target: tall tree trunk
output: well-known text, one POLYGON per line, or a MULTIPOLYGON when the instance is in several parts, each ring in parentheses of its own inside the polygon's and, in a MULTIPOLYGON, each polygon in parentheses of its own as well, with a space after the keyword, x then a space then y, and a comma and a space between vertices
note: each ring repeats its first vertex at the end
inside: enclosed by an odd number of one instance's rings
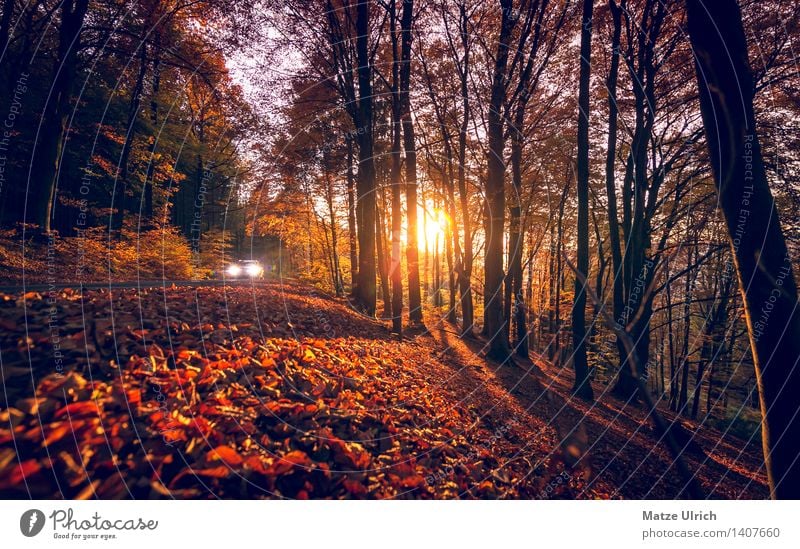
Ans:
POLYGON ((434 288, 433 291, 433 305, 437 308, 441 307, 442 303, 441 290, 442 284, 441 271, 440 240, 438 231, 434 238, 433 265, 434 288))
POLYGON ((732 244, 756 373, 762 417, 762 436, 767 472, 772 498, 800 498, 800 418, 797 413, 800 402, 800 314, 795 279, 775 204, 768 184, 757 133, 753 105, 753 82, 748 62, 747 46, 738 4, 735 0, 719 0, 715 2, 687 0, 688 30, 695 56, 701 110, 720 204, 732 244), (772 305, 768 317, 764 318, 766 304, 772 305))
POLYGON ((358 259, 357 238, 355 196, 355 177, 353 169, 353 147, 352 136, 348 135, 346 139, 347 151, 347 172, 346 177, 347 193, 348 215, 348 230, 349 252, 351 276, 351 292, 354 294, 357 286, 358 272, 358 259))
POLYGON ((308 202, 310 209, 314 216, 318 230, 320 230, 324 236, 324 240, 322 244, 323 254, 331 279, 332 286, 336 288, 338 284, 334 262, 333 253, 333 248, 331 244, 332 239, 329 235, 328 225, 321 216, 317 215, 313 204, 309 200, 308 202))
POLYGON ((333 273, 334 289, 337 297, 343 296, 343 282, 341 273, 338 249, 338 235, 337 224, 334 205, 334 189, 331 174, 326 172, 325 174, 326 184, 326 202, 328 210, 331 238, 331 257, 333 273))
MULTIPOLYGON (((634 77, 633 93, 635 108, 635 121, 623 193, 630 193, 624 199, 626 244, 623 261, 625 288, 623 318, 635 344, 638 367, 645 369, 638 376, 648 376, 652 296, 644 301, 645 291, 652 279, 655 266, 653 261, 646 256, 650 247, 651 221, 645 204, 655 191, 649 187, 648 159, 656 111, 655 78, 659 66, 655 61, 656 44, 665 15, 664 4, 655 0, 646 0, 642 9, 642 17, 637 37, 635 54, 632 49, 626 59, 630 71, 634 77), (639 319, 630 324, 631 317, 639 319)), ((614 392, 620 397, 634 402, 638 401, 638 386, 626 351, 620 355, 621 368, 614 392)), ((622 14, 631 17, 627 11, 622 14)))
MULTIPOLYGON (((556 234, 557 223, 551 223, 550 228, 549 240, 547 284, 548 288, 547 319, 547 335, 551 338, 547 346, 548 352, 548 359, 552 361, 555 355, 556 343, 554 336, 556 332, 555 327, 555 318, 556 296, 555 290, 556 284, 556 257, 557 253, 556 234)), ((551 216, 555 213, 551 211, 551 216)))
POLYGON ((561 314, 561 297, 563 286, 563 262, 562 258, 563 242, 563 222, 565 206, 572 180, 572 175, 573 171, 570 166, 567 172, 567 183, 562 194, 558 212, 556 238, 554 276, 556 283, 554 297, 554 325, 553 332, 554 343, 552 356, 555 357, 556 365, 561 365, 562 361, 561 330, 562 325, 561 314))
POLYGON ((456 296, 453 257, 453 238, 452 223, 446 223, 444 227, 443 234, 447 270, 448 290, 448 305, 446 315, 447 322, 454 323, 456 319, 456 296))
MULTIPOLYGON (((595 293, 600 301, 592 304, 592 315, 595 319, 599 318, 601 304, 604 300, 604 284, 607 261, 604 251, 604 241, 601 234, 600 225, 596 211, 599 208, 595 202, 595 207, 592 212, 592 218, 597 248, 597 272, 595 276, 595 293)), ((594 321, 589 329, 588 336, 589 341, 594 349, 597 350, 597 332, 600 324, 594 321)), ((590 376, 594 381, 595 375, 595 368, 590 370, 590 376)))
MULTIPOLYGON (((534 315, 530 312, 532 309, 534 295, 533 292, 534 262, 533 260, 537 250, 534 250, 532 232, 529 231, 527 266, 526 297, 525 302, 526 306, 522 313, 526 318, 525 326, 526 332, 524 336, 525 340, 525 347, 526 357, 531 344, 536 348, 538 330, 535 326, 536 319, 540 315, 534 315), (530 324, 531 328, 527 328, 530 324)), ((544 240, 544 234, 540 239, 544 240)))
POLYGON ((505 194, 504 127, 503 112, 506 95, 506 76, 509 53, 509 44, 517 18, 513 10, 513 2, 509 0, 500 0, 501 24, 494 64, 487 128, 488 144, 488 166, 486 184, 487 218, 487 229, 485 255, 485 323, 484 332, 490 340, 488 356, 500 360, 506 360, 510 353, 504 324, 503 297, 502 293, 504 277, 503 266, 505 223, 505 194))
MULTIPOLYGON (((609 0, 609 6, 612 17, 613 25, 611 48, 611 61, 609 73, 606 82, 608 93, 608 107, 609 111, 608 126, 608 137, 606 157, 605 177, 609 227, 609 243, 611 251, 613 272, 612 281, 612 297, 613 317, 615 322, 620 323, 622 319, 624 303, 624 288, 622 250, 620 240, 620 229, 617 208, 616 179, 615 170, 617 147, 618 114, 619 110, 617 100, 617 86, 619 70, 621 34, 621 20, 622 12, 625 7, 626 0, 619 5, 616 0, 609 0)), ((619 357, 625 356, 625 349, 620 338, 615 336, 619 357)))
POLYGON ((410 322, 420 325, 423 321, 421 295, 420 291, 419 256, 417 233, 417 181, 416 148, 413 121, 411 117, 410 84, 413 10, 414 0, 404 0, 401 21, 401 51, 400 82, 401 113, 405 162, 407 217, 408 217, 407 251, 410 322))
POLYGON ((462 312, 462 336, 472 337, 474 321, 474 308, 471 284, 473 261, 473 251, 471 213, 469 207, 469 198, 466 186, 466 156, 467 134, 470 110, 468 90, 470 54, 468 36, 468 19, 465 6, 462 2, 459 6, 459 13, 461 44, 464 51, 464 55, 459 75, 463 115, 459 129, 458 148, 458 185, 464 235, 463 248, 463 262, 458 270, 460 295, 462 312))
MULTIPOLYGON (((429 267, 430 263, 430 250, 427 235, 428 234, 427 227, 427 215, 424 215, 422 220, 423 228, 422 235, 423 233, 424 253, 424 278, 422 285, 425 291, 425 298, 429 297, 431 285, 430 284, 430 271, 429 267)), ((427 204, 424 185, 420 187, 421 201, 423 204, 427 204)))
POLYGON ((690 344, 689 346, 691 323, 691 312, 692 296, 694 292, 694 278, 696 274, 690 271, 692 264, 692 252, 697 253, 696 248, 697 240, 696 235, 693 240, 687 240, 687 271, 684 290, 684 306, 683 315, 684 319, 683 330, 682 350, 681 355, 682 359, 680 389, 678 399, 675 405, 675 410, 682 415, 685 411, 688 400, 689 357, 690 344))
POLYGON ((458 236, 457 221, 455 204, 454 173, 452 163, 452 151, 450 145, 450 139, 448 138, 445 145, 446 169, 443 175, 444 193, 444 201, 447 214, 444 228, 448 281, 448 306, 446 318, 449 323, 453 324, 457 323, 457 296, 456 263, 460 261, 461 251, 458 236))
POLYGON ((396 0, 392 0, 389 5, 390 17, 390 32, 392 51, 392 72, 391 107, 392 123, 391 174, 390 178, 392 202, 392 242, 390 272, 392 288, 392 332, 402 337, 402 320, 403 294, 401 264, 402 203, 401 187, 402 183, 401 164, 401 102, 399 86, 400 56, 398 48, 396 0))
POLYGON ((696 373, 694 391, 692 399, 692 404, 690 417, 696 420, 699 410, 699 404, 702 391, 702 386, 707 365, 711 359, 713 352, 710 342, 704 341, 701 349, 700 358, 697 364, 697 369, 696 373))
POLYGON ((58 50, 54 65, 52 84, 40 125, 40 135, 31 166, 31 215, 26 217, 38 226, 41 232, 49 233, 51 229, 51 218, 56 189, 61 167, 63 147, 66 138, 68 117, 72 91, 77 69, 77 53, 80 47, 79 42, 81 28, 88 8, 89 0, 64 0, 61 4, 61 18, 58 35, 58 50))
POLYGON ((140 66, 134 86, 131 92, 126 127, 126 133, 120 157, 117 179, 118 183, 115 187, 115 194, 119 195, 118 199, 112 197, 112 208, 116 204, 117 211, 115 216, 112 212, 111 228, 117 232, 117 236, 121 238, 121 230, 124 224, 125 212, 127 208, 127 191, 129 172, 130 156, 135 138, 135 128, 141 103, 141 97, 147 70, 147 45, 143 42, 140 46, 140 66))
POLYGON ((388 319, 393 317, 391 291, 389 284, 389 272, 388 257, 385 251, 385 247, 386 239, 384 227, 385 227, 383 212, 386 210, 385 205, 385 198, 382 191, 382 197, 381 204, 378 208, 375 215, 376 251, 377 258, 378 274, 383 303, 383 309, 382 318, 388 319))
POLYGON ((705 414, 707 418, 710 414, 712 409, 712 401, 714 378, 715 370, 716 370, 714 361, 709 365, 708 384, 706 395, 706 410, 705 414))
POLYGON ((372 71, 369 48, 369 6, 371 2, 367 0, 359 0, 356 9, 356 46, 359 95, 358 105, 360 126, 357 130, 359 145, 359 157, 357 210, 359 259, 359 267, 358 302, 364 313, 374 317, 376 309, 376 259, 375 255, 376 243, 376 210, 373 117, 372 71))
MULTIPOLYGON (((158 127, 159 119, 159 111, 158 94, 160 90, 161 70, 161 38, 159 33, 156 33, 154 42, 153 61, 152 92, 150 103, 151 122, 157 135, 161 132, 158 127)), ((147 218, 147 223, 150 223, 154 214, 154 176, 156 159, 155 158, 155 152, 157 144, 157 137, 153 135, 148 152, 149 160, 145 178, 143 193, 143 217, 147 218)))
POLYGON ((525 304, 522 292, 522 275, 523 231, 521 215, 523 126, 525 117, 526 101, 528 94, 526 90, 518 100, 511 132, 511 166, 512 184, 514 191, 513 202, 509 209, 510 216, 509 225, 508 273, 506 279, 504 304, 506 319, 506 332, 510 334, 513 312, 513 322, 516 327, 514 345, 517 355, 528 358, 525 304))
POLYGON ((678 372, 676 368, 675 359, 675 339, 673 326, 672 297, 672 292, 670 280, 670 271, 668 267, 664 275, 667 279, 666 289, 667 335, 667 339, 669 354, 669 376, 670 382, 669 405, 673 411, 677 400, 677 376, 678 372))
POLYGON ((589 228, 588 213, 589 191, 589 92, 591 63, 590 59, 591 51, 593 0, 583 0, 583 10, 580 55, 579 95, 578 106, 579 110, 577 144, 577 201, 578 205, 577 224, 577 275, 575 279, 575 290, 572 314, 573 350, 573 362, 575 373, 574 394, 586 400, 593 400, 593 393, 589 377, 586 349, 586 330, 585 326, 586 304, 586 284, 588 280, 589 258, 589 228))
POLYGON ((664 357, 665 349, 664 334, 665 330, 663 328, 661 331, 661 338, 659 350, 659 369, 660 387, 659 398, 663 397, 665 393, 665 362, 664 357))

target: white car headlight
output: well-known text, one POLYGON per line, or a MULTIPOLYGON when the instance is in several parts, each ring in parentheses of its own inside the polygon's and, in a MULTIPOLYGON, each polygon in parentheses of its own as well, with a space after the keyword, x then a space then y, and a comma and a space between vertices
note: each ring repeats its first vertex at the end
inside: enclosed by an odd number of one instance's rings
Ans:
POLYGON ((247 275, 253 277, 258 276, 260 275, 262 271, 262 267, 258 264, 248 264, 246 267, 246 271, 247 275))
POLYGON ((229 276, 235 277, 239 276, 241 273, 241 269, 238 265, 234 264, 233 264, 228 267, 227 272, 229 276))

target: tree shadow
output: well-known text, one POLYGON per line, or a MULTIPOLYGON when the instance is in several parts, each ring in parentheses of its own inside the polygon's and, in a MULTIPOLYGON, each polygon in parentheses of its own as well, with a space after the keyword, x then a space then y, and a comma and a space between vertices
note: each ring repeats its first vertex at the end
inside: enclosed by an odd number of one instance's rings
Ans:
MULTIPOLYGON (((589 487, 611 489, 614 496, 630 499, 671 499, 688 497, 685 483, 680 479, 672 457, 653 431, 646 411, 617 399, 608 390, 599 392, 599 398, 590 404, 572 395, 573 373, 568 366, 560 368, 537 357, 533 361, 518 358, 502 364, 485 356, 486 340, 462 340, 446 323, 438 323, 430 332, 455 359, 456 363, 469 364, 473 369, 483 367, 484 373, 508 392, 530 416, 543 419, 555 435, 556 442, 550 450, 551 456, 563 462, 568 471, 585 475, 589 487)), ((683 427, 683 436, 676 436, 685 461, 709 498, 759 499, 768 497, 765 474, 760 469, 763 462, 757 449, 734 437, 689 423, 683 427)), ((674 415, 659 409, 668 423, 681 422, 674 415)))

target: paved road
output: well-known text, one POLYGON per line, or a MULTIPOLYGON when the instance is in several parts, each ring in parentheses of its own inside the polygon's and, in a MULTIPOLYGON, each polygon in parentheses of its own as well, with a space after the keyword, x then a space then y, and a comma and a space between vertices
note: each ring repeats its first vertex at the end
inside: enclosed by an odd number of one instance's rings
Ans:
POLYGON ((120 282, 108 282, 47 284, 12 285, 0 286, 0 292, 7 293, 15 293, 31 291, 42 292, 65 289, 109 289, 132 288, 167 288, 172 286, 193 287, 251 286, 260 286, 278 282, 278 280, 229 280, 147 280, 120 282))

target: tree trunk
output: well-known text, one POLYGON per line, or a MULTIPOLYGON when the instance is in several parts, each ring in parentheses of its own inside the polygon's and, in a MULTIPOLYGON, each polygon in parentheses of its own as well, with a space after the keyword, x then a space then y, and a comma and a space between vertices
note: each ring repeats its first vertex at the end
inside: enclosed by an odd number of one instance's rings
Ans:
POLYGON ((405 158, 406 194, 408 224, 407 245, 407 252, 410 321, 418 325, 423 323, 419 268, 417 229, 417 173, 415 139, 413 122, 411 117, 410 84, 413 7, 413 0, 404 0, 401 21, 401 51, 400 82, 401 115, 405 158))
POLYGON ((396 0, 392 0, 389 5, 390 19, 390 34, 392 50, 392 71, 391 108, 392 122, 391 173, 390 177, 392 204, 392 226, 390 276, 392 288, 392 332, 402 337, 402 318, 403 294, 401 264, 402 203, 401 192, 402 179, 401 168, 401 122, 400 117, 401 109, 399 89, 400 54, 398 50, 396 0))
MULTIPOLYGON (((617 149, 618 112, 617 87, 619 68, 621 32, 621 17, 625 4, 625 0, 618 6, 616 0, 609 0, 609 6, 612 17, 613 25, 611 48, 611 63, 606 85, 608 92, 608 107, 609 111, 608 128, 608 135, 605 177, 609 227, 609 243, 611 251, 613 275, 612 280, 612 296, 613 318, 616 323, 621 323, 624 304, 624 288, 622 250, 620 240, 620 229, 617 208, 616 179, 615 168, 617 149)), ((619 357, 625 357, 625 349, 619 338, 615 336, 619 357)))
POLYGON ((125 140, 121 152, 118 173, 118 183, 115 188, 114 195, 118 194, 119 198, 115 200, 116 196, 112 196, 112 209, 116 201, 116 215, 112 214, 111 229, 117 231, 117 236, 121 239, 121 230, 124 224, 125 212, 128 206, 126 197, 129 173, 130 156, 135 138, 135 127, 141 103, 141 96, 147 71, 146 43, 142 43, 140 47, 140 65, 135 84, 131 94, 127 119, 125 140))
POLYGON ((448 303, 446 316, 447 322, 454 323, 456 319, 455 315, 456 311, 454 267, 453 258, 452 223, 447 223, 444 228, 443 234, 445 251, 445 257, 447 269, 448 291, 448 303))
MULTIPOLYGON (((555 319, 556 295, 555 289, 556 283, 556 257, 557 253, 556 234, 557 223, 551 223, 550 228, 549 240, 547 284, 548 288, 547 327, 547 335, 551 338, 547 346, 548 352, 548 359, 552 361, 555 355, 556 343, 554 337, 555 331, 555 319)), ((551 210, 551 216, 554 214, 551 210)))
POLYGON ((702 393, 702 384, 704 379, 705 371, 713 351, 708 343, 704 343, 701 349, 701 357, 697 365, 697 369, 690 417, 695 420, 698 414, 700 398, 702 393))
POLYGON ((374 316, 376 309, 376 259, 375 255, 376 243, 376 211, 373 116, 372 70, 369 48, 369 0, 360 0, 356 7, 356 50, 358 66, 358 76, 359 98, 358 105, 360 126, 357 130, 359 145, 359 165, 357 185, 357 209, 359 261, 358 301, 363 312, 369 316, 374 316))
MULTIPOLYGON (((143 194, 143 215, 149 224, 154 214, 154 207, 153 192, 154 188, 155 154, 157 143, 157 137, 153 135, 149 150, 149 160, 145 178, 143 194)), ((159 111, 158 94, 160 89, 161 67, 160 35, 156 32, 155 41, 155 45, 153 55, 153 70, 152 93, 150 104, 151 118, 152 123, 157 135, 161 131, 158 127, 159 119, 159 111)))
POLYGON ((509 226, 509 245, 508 254, 509 260, 508 273, 506 279, 504 304, 506 319, 506 332, 510 334, 512 322, 516 326, 514 341, 514 346, 517 354, 524 358, 528 357, 525 305, 522 290, 522 276, 523 232, 521 213, 522 177, 523 129, 528 93, 526 89, 518 100, 511 133, 511 161, 512 183, 514 191, 513 203, 509 210, 510 215, 509 226))
MULTIPOLYGON (((655 61, 656 44, 665 14, 664 4, 653 0, 647 0, 642 11, 641 31, 637 32, 637 49, 626 57, 629 69, 635 80, 633 91, 635 110, 635 121, 625 181, 623 186, 625 217, 624 223, 626 242, 623 264, 625 285, 623 319, 635 344, 637 357, 636 365, 644 370, 636 373, 640 376, 648 376, 649 370, 650 319, 652 298, 642 301, 655 270, 654 262, 647 257, 650 248, 651 220, 645 202, 657 192, 650 187, 648 153, 653 131, 656 110, 655 77, 659 66, 655 61), (631 317, 639 319, 631 324, 631 317)), ((627 352, 620 354, 620 375, 613 391, 620 397, 633 402, 638 401, 638 386, 633 375, 627 352)), ((627 11, 623 15, 630 17, 627 11)))
POLYGON ((576 395, 586 400, 593 400, 593 393, 589 377, 586 349, 586 330, 585 326, 586 304, 586 284, 588 280, 589 256, 589 231, 588 212, 589 190, 589 87, 590 83, 593 0, 583 0, 583 9, 580 56, 579 96, 578 105, 579 110, 577 144, 577 201, 578 205, 577 222, 577 275, 575 279, 575 291, 572 315, 573 349, 573 363, 575 374, 573 390, 576 395))
POLYGON ((503 110, 506 97, 506 71, 509 54, 509 44, 517 18, 513 12, 513 2, 509 0, 501 0, 501 26, 495 58, 487 126, 488 144, 488 167, 486 183, 486 196, 488 217, 485 256, 485 295, 484 300, 486 304, 484 332, 490 341, 488 354, 493 358, 505 361, 511 352, 505 334, 502 288, 504 279, 503 264, 505 224, 505 194, 504 129, 503 110))
POLYGON ((461 44, 464 51, 462 67, 459 73, 463 115, 459 129, 458 150, 458 186, 464 235, 463 248, 463 261, 459 273, 459 285, 462 313, 462 336, 472 337, 474 321, 474 307, 471 286, 471 281, 473 262, 473 249, 471 215, 466 185, 466 156, 467 134, 470 113, 468 84, 470 59, 469 55, 468 26, 469 22, 463 2, 459 7, 461 44))
POLYGON ((331 238, 331 253, 332 267, 334 274, 333 278, 335 293, 337 297, 343 296, 343 286, 338 249, 338 240, 339 238, 334 203, 334 189, 331 174, 326 172, 325 174, 326 184, 326 201, 328 209, 331 238))
POLYGON ((681 414, 684 414, 688 399, 689 357, 689 346, 691 322, 691 307, 694 284, 694 278, 695 274, 688 270, 692 265, 692 252, 696 252, 696 247, 697 241, 696 237, 692 240, 687 239, 687 271, 684 292, 684 306, 683 315, 684 319, 683 330, 682 350, 681 355, 682 359, 680 389, 678 398, 674 410, 681 414))
POLYGON ((347 191, 348 217, 348 230, 349 252, 351 275, 351 293, 355 293, 357 285, 358 273, 358 261, 357 238, 355 200, 355 178, 353 168, 353 147, 352 138, 349 134, 346 139, 347 149, 347 173, 346 177, 347 191))
POLYGON ((567 173, 567 183, 564 189, 559 206, 557 222, 554 275, 556 283, 554 297, 554 322, 553 333, 554 343, 552 356, 555 357, 556 364, 560 366, 562 362, 561 329, 562 324, 561 315, 561 297, 563 286, 563 260, 562 256, 563 244, 563 221, 566 202, 568 197, 572 179, 572 169, 570 168, 567 173))
POLYGON ((673 411, 677 400, 677 371, 675 363, 675 340, 673 327, 672 296, 671 284, 669 281, 670 273, 669 267, 664 275, 667 279, 666 290, 667 324, 667 332, 669 356, 669 376, 670 382, 669 405, 673 411))
POLYGON ((31 215, 27 218, 37 225, 42 233, 50 233, 52 212, 56 189, 60 171, 73 85, 77 70, 77 55, 81 28, 88 6, 89 0, 64 0, 61 5, 61 17, 58 42, 58 51, 53 70, 53 79, 49 97, 45 106, 40 126, 41 131, 31 167, 31 215))
POLYGON ((377 210, 375 216, 376 250, 378 271, 378 275, 383 303, 383 309, 382 318, 387 319, 393 316, 391 289, 389 283, 389 263, 385 248, 386 239, 384 227, 385 227, 383 211, 385 211, 385 200, 382 192, 381 206, 377 210))
POLYGON ((771 497, 797 499, 800 495, 800 417, 797 413, 800 393, 800 369, 797 364, 800 353, 800 317, 795 279, 775 204, 768 184, 756 128, 753 106, 753 82, 748 63, 747 47, 738 3, 734 0, 719 0, 713 3, 687 0, 688 30, 695 56, 701 110, 716 184, 735 259, 756 374, 762 418, 762 438, 771 497))

